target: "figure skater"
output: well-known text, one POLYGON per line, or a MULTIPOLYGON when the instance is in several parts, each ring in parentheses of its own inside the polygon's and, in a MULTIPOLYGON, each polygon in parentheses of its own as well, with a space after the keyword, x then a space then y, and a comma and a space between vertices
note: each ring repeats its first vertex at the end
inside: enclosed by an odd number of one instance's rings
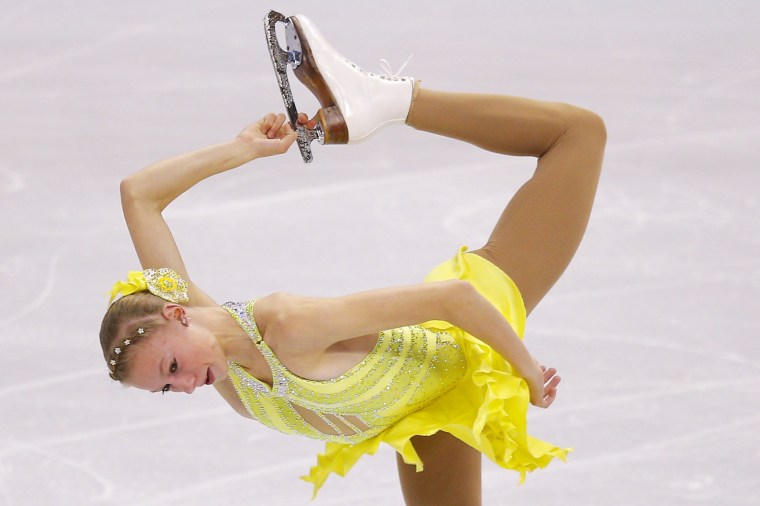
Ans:
POLYGON ((285 114, 268 114, 227 142, 158 162, 124 179, 120 187, 124 214, 143 271, 133 271, 126 282, 117 282, 99 336, 112 379, 152 392, 192 392, 199 387, 212 384, 236 412, 279 431, 327 440, 326 450, 305 479, 313 483, 315 494, 331 472, 344 475, 362 455, 374 453, 382 441, 395 449, 402 492, 407 505, 475 505, 481 503, 481 455, 522 475, 566 455, 567 450, 528 436, 525 423, 528 404, 547 409, 554 402, 561 377, 535 360, 521 341, 526 319, 567 267, 585 231, 600 174, 606 137, 604 124, 596 114, 577 107, 508 96, 450 93, 425 89, 413 78, 369 74, 337 54, 305 16, 290 18, 308 64, 302 78, 314 90, 321 90, 322 110, 311 120, 301 114, 295 125, 286 124, 285 114), (499 154, 537 157, 536 172, 512 197, 482 248, 460 252, 433 269, 422 284, 382 289, 332 298, 314 298, 279 292, 248 302, 217 304, 192 281, 162 212, 173 200, 204 179, 260 158, 285 153, 296 141, 298 131, 320 131, 326 143, 362 140, 381 126, 395 122, 468 143, 499 154))

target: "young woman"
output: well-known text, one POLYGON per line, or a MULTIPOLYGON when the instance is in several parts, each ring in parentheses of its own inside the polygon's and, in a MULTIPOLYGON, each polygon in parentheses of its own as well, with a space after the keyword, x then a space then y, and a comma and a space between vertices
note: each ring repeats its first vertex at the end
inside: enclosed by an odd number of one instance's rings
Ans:
POLYGON ((249 302, 219 305, 192 282, 161 211, 188 189, 204 179, 260 158, 287 152, 297 137, 283 115, 268 114, 230 141, 156 163, 124 179, 121 185, 123 211, 142 268, 114 286, 114 298, 101 327, 101 343, 112 378, 151 392, 191 392, 211 383, 236 412, 280 431, 328 440, 327 449, 306 479, 319 488, 331 471, 343 474, 365 453, 373 453, 383 441, 398 451, 398 473, 407 504, 463 505, 480 504, 480 454, 523 476, 567 451, 528 436, 524 420, 528 403, 546 409, 554 401, 560 379, 554 368, 545 368, 533 358, 521 341, 525 320, 566 268, 584 234, 599 178, 606 136, 603 122, 595 114, 573 106, 505 96, 448 93, 424 89, 414 79, 366 73, 336 53, 305 17, 290 18, 300 42, 309 75, 300 76, 320 97, 324 109, 312 120, 299 116, 297 129, 318 131, 327 143, 361 140, 385 124, 398 122, 506 155, 534 156, 538 159, 535 173, 510 200, 483 248, 463 252, 432 270, 424 284, 390 288, 332 298, 310 298, 280 292, 249 302))

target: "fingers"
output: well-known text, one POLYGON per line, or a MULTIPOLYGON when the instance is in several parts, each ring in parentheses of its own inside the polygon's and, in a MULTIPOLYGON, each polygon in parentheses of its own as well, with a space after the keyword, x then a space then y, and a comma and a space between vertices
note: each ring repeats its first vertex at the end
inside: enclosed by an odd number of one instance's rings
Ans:
POLYGON ((546 367, 542 366, 542 370, 544 374, 544 383, 546 383, 550 381, 557 374, 557 370, 555 368, 551 368, 547 369, 546 367))
POLYGON ((281 139, 282 147, 282 152, 286 152, 295 141, 297 137, 295 132, 289 124, 285 124, 282 130, 284 134, 283 138, 281 139))
POLYGON ((298 124, 304 126, 306 126, 308 129, 312 129, 316 127, 316 121, 312 119, 313 120, 309 120, 307 115, 304 113, 299 113, 298 118, 298 124))
POLYGON ((533 403, 536 407, 547 408, 553 404, 557 394, 557 388, 561 381, 561 377, 557 374, 557 370, 554 368, 547 368, 542 365, 540 367, 544 375, 544 385, 542 398, 533 403))
POLYGON ((557 392, 556 386, 552 387, 545 388, 542 398, 532 403, 534 406, 542 408, 547 408, 551 406, 556 398, 557 392))
POLYGON ((551 406, 556 398, 557 391, 555 387, 551 389, 547 390, 545 396, 543 400, 543 404, 541 407, 543 408, 547 408, 551 406))
POLYGON ((260 122, 261 126, 262 133, 267 133, 271 128, 277 116, 273 113, 269 113, 264 116, 260 122))
MULTIPOLYGON (((261 132, 270 138, 274 138, 286 122, 286 116, 282 113, 276 115, 273 113, 268 113, 261 121, 261 132)), ((305 113, 299 113, 297 120, 297 124, 312 129, 316 127, 317 122, 313 119, 310 120, 305 113)))
POLYGON ((282 114, 278 114, 268 134, 268 138, 273 138, 277 136, 277 135, 281 130, 286 121, 286 115, 281 113, 282 114))
POLYGON ((276 138, 285 124, 286 118, 285 114, 281 113, 279 114, 269 113, 262 119, 261 126, 261 132, 271 139, 276 138))

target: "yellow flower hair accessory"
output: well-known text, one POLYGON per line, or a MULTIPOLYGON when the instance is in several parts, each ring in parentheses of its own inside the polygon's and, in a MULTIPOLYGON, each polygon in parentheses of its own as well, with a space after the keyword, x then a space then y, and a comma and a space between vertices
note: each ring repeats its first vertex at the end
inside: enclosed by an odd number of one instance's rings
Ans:
POLYGON ((168 301, 176 303, 185 303, 189 301, 188 290, 188 286, 185 280, 180 277, 175 271, 169 268, 160 268, 158 269, 148 269, 143 271, 149 291, 154 294, 168 301))
POLYGON ((127 281, 119 281, 115 283, 110 293, 109 305, 119 296, 125 296, 137 292, 146 290, 153 294, 173 303, 184 303, 189 300, 188 293, 188 284, 175 271, 169 268, 161 268, 157 269, 147 269, 143 271, 129 271, 127 281))
POLYGON ((125 296, 136 292, 148 290, 147 283, 143 271, 129 271, 127 281, 117 281, 113 286, 110 292, 109 304, 113 303, 116 298, 120 296, 125 296))

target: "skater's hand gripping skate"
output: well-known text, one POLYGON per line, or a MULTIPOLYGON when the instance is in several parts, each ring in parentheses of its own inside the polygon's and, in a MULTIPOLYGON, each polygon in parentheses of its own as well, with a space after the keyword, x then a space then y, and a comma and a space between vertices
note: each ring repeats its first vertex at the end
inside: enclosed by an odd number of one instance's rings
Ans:
POLYGON ((525 379, 529 387, 531 403, 535 406, 542 408, 547 408, 554 402, 557 392, 557 387, 561 380, 555 368, 548 368, 536 362, 536 372, 525 379))
POLYGON ((257 122, 248 126, 238 135, 238 139, 246 143, 255 151, 256 157, 265 157, 286 153, 296 140, 296 134, 287 122, 285 114, 277 114, 269 113, 257 122))
POLYGON ((298 125, 300 125, 305 127, 309 129, 312 129, 316 127, 317 123, 316 119, 311 119, 311 121, 305 113, 299 113, 298 118, 298 125))

